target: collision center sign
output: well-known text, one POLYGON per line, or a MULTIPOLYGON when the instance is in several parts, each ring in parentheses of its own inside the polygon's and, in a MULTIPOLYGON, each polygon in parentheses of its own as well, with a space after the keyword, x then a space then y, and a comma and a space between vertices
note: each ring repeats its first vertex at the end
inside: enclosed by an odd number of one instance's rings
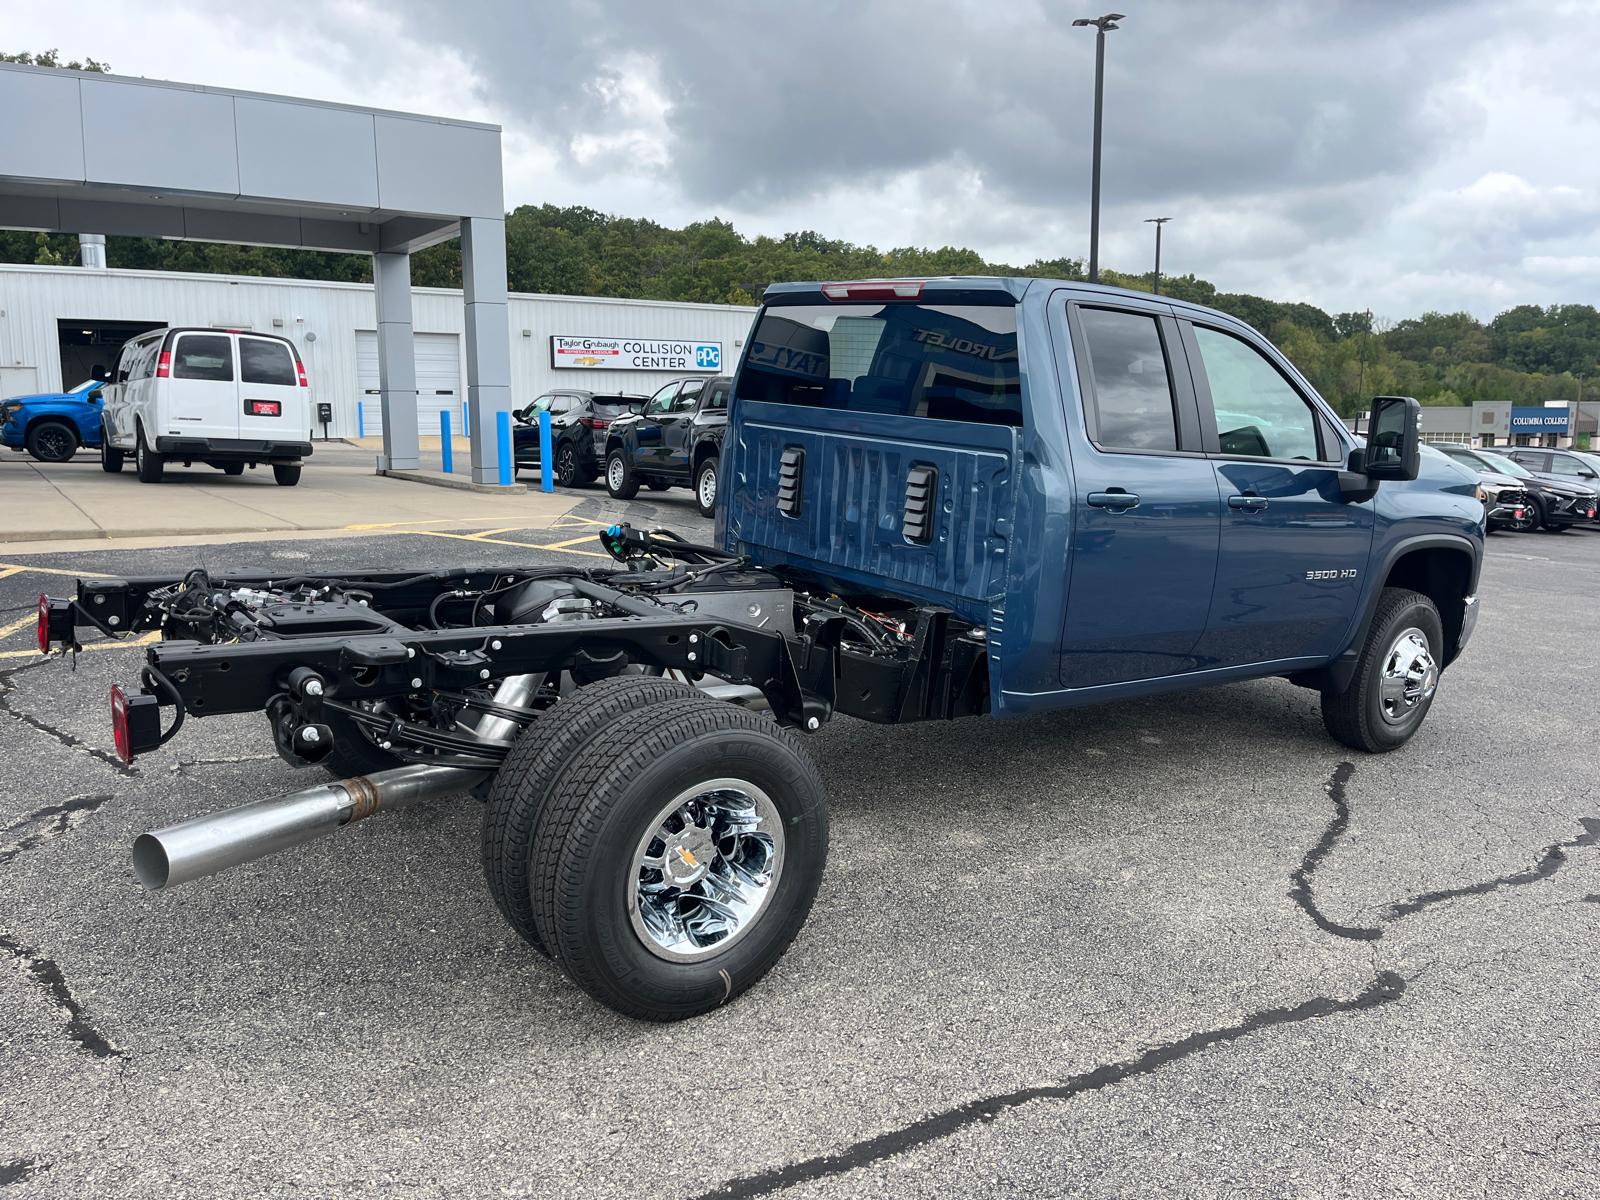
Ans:
POLYGON ((551 366, 557 369, 662 371, 706 371, 720 373, 722 366, 722 343, 716 342, 681 341, 629 338, 574 337, 555 335, 551 337, 551 366))

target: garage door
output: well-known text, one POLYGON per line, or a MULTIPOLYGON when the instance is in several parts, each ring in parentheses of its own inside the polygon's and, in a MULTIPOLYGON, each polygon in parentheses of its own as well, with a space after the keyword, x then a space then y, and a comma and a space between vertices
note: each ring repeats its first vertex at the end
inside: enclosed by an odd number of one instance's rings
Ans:
MULTIPOLYGON (((453 334, 413 333, 414 355, 418 392, 418 429, 422 435, 437 435, 440 430, 439 411, 447 409, 451 412, 453 431, 458 435, 464 432, 459 346, 459 335, 453 334)), ((381 432, 381 411, 376 331, 356 331, 358 378, 366 431, 374 435, 381 432)))

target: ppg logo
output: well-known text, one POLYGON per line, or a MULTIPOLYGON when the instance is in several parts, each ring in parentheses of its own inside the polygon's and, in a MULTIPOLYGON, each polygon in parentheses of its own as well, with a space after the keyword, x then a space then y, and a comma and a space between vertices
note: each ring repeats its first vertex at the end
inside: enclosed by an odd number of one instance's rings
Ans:
POLYGON ((720 370, 720 347, 716 345, 701 345, 696 348, 696 367, 703 370, 720 370))

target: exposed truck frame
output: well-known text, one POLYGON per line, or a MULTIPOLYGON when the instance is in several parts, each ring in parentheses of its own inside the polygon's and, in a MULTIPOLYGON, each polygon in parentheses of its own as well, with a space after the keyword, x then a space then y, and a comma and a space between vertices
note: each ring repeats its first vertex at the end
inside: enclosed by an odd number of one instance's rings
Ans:
POLYGON ((659 1021, 691 1016, 730 1000, 770 969, 803 924, 822 877, 829 826, 822 778, 797 737, 842 714, 884 724, 1022 714, 1277 675, 1320 693, 1328 733, 1361 751, 1397 750, 1421 727, 1441 677, 1474 632, 1485 509, 1467 472, 1422 458, 1415 399, 1378 396, 1362 446, 1269 343, 1225 314, 1110 289, 1054 281, 957 279, 778 285, 770 291, 740 365, 718 479, 716 547, 616 525, 598 535, 612 567, 487 566, 409 573, 215 574, 81 581, 74 599, 40 599, 40 648, 76 648, 80 628, 118 637, 159 629, 138 689, 111 695, 117 750, 128 761, 175 736, 186 718, 262 711, 290 764, 326 767, 337 780, 151 832, 134 844, 135 872, 157 891, 311 840, 384 810, 468 792, 484 802, 483 861, 489 889, 507 922, 594 997, 624 1013, 659 1021))

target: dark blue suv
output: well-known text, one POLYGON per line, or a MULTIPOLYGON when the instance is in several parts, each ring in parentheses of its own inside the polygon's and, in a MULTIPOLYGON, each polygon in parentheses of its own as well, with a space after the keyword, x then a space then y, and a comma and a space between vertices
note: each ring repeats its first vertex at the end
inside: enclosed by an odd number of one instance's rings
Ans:
POLYGON ((26 450, 40 462, 57 463, 69 461, 80 447, 98 448, 100 442, 103 381, 90 380, 65 392, 12 397, 0 403, 0 441, 15 451, 26 450))

